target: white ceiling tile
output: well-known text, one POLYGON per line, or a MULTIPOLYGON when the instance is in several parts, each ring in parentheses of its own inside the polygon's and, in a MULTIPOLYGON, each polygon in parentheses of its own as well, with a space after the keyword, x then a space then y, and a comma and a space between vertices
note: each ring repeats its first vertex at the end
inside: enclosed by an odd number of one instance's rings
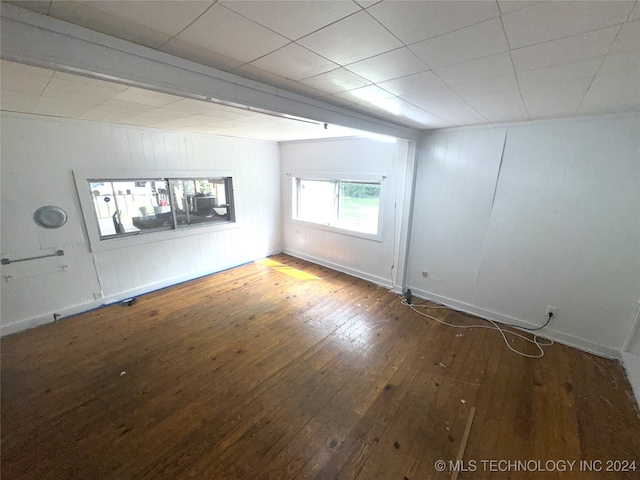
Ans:
POLYGON ((246 18, 220 5, 216 4, 207 11, 180 34, 177 38, 241 61, 248 63, 287 44, 289 40, 246 18))
POLYGON ((295 93, 301 95, 313 98, 318 98, 327 95, 327 93, 311 86, 298 82, 293 82, 288 84, 281 87, 284 90, 295 93))
POLYGON ((502 18, 511 49, 514 49, 558 39, 622 23, 626 20, 633 6, 633 2, 599 2, 587 1, 569 2, 558 1, 554 2, 541 2, 529 7, 517 10, 503 15, 502 18))
POLYGON ((159 128, 163 122, 157 119, 149 118, 143 118, 131 117, 115 122, 124 125, 138 126, 159 128))
POLYGON ((606 55, 610 48, 620 28, 619 25, 552 41, 511 51, 512 59, 517 73, 526 70, 542 68, 599 56, 606 55))
POLYGON ((198 124, 203 125, 211 125, 209 126, 218 125, 228 125, 231 123, 238 121, 242 118, 247 118, 247 116, 243 117, 233 118, 224 118, 216 117, 208 115, 202 115, 194 117, 198 120, 198 124))
POLYGON ((498 3, 501 13, 505 13, 532 5, 539 3, 540 0, 533 1, 517 0, 498 0, 498 3))
POLYGON ((108 122, 118 122, 133 115, 130 111, 108 106, 101 105, 87 111, 87 112, 78 117, 85 120, 108 122))
POLYGON ((522 71, 517 73, 518 81, 521 88, 527 88, 548 85, 564 84, 583 79, 593 79, 596 73, 602 64, 604 57, 594 57, 596 58, 587 59, 576 62, 569 63, 538 69, 522 71))
POLYGON ((175 119, 187 118, 188 117, 193 115, 188 113, 174 110, 171 110, 167 108, 164 108, 160 107, 162 108, 157 108, 151 111, 161 115, 175 119))
POLYGON ((128 85, 102 80, 77 74, 72 74, 58 71, 54 73, 53 77, 56 81, 60 80, 74 84, 80 84, 81 88, 85 88, 82 86, 97 87, 107 90, 113 90, 117 92, 121 92, 130 88, 128 85))
POLYGON ((500 19, 496 18, 450 33, 412 45, 410 49, 429 66, 433 68, 450 65, 504 52, 509 50, 500 19))
POLYGON ((244 110, 239 108, 227 108, 218 105, 212 104, 210 107, 203 115, 207 117, 213 117, 217 119, 232 120, 240 119, 255 114, 248 110, 244 110))
POLYGON ((580 108, 579 113, 597 114, 608 113, 613 109, 620 112, 627 111, 635 111, 640 109, 640 50, 608 55, 591 85, 580 108))
POLYGON ((4 90, 9 90, 26 94, 37 95, 41 94, 53 76, 53 72, 48 70, 7 61, 3 61, 0 65, 2 88, 4 90))
POLYGON ((357 4, 366 9, 376 4, 381 2, 383 0, 354 0, 357 4))
POLYGON ((431 71, 424 72, 379 83, 378 86, 394 94, 399 96, 430 90, 437 88, 443 87, 446 85, 431 71))
POLYGON ((95 8, 91 2, 63 1, 53 1, 49 11, 50 16, 125 40, 152 48, 157 48, 170 39, 170 35, 142 26, 124 17, 110 14, 95 8))
POLYGON ((0 97, 0 110, 7 111, 27 113, 31 112, 39 100, 40 96, 38 95, 13 91, 3 88, 0 97))
POLYGON ((609 56, 591 85, 580 106, 578 113, 584 115, 606 114, 612 111, 621 112, 629 112, 640 111, 640 51, 619 53, 609 56))
POLYGON ((9 1, 7 2, 32 11, 46 15, 48 13, 50 4, 50 0, 26 0, 22 1, 9 1))
POLYGON ((161 51, 177 57, 192 61, 203 65, 208 66, 225 71, 229 71, 237 67, 241 66, 244 62, 213 51, 177 38, 173 38, 158 49, 161 51))
POLYGON ((432 114, 456 125, 464 125, 486 123, 486 119, 457 96, 449 87, 445 87, 424 92, 402 96, 403 99, 432 114))
POLYGON ((189 116, 182 118, 169 120, 162 123, 162 128, 173 129, 183 129, 191 127, 199 124, 197 116, 189 116))
POLYGON ((452 90, 468 103, 472 100, 508 91, 513 91, 518 92, 519 87, 514 74, 460 84, 450 86, 452 90))
POLYGON ((609 53, 619 53, 632 50, 640 49, 640 20, 636 20, 625 23, 619 33, 609 53))
POLYGON ((509 53, 503 53, 481 58, 445 67, 435 68, 434 73, 448 85, 452 85, 495 77, 506 75, 514 73, 512 62, 509 53))
POLYGON ((99 0, 92 0, 84 3, 104 13, 123 18, 142 26, 171 36, 175 36, 202 14, 208 8, 215 2, 210 0, 196 1, 161 1, 147 0, 143 1, 99 0))
POLYGON ((425 111, 397 97, 379 100, 375 102, 366 102, 359 105, 373 112, 394 115, 400 123, 416 128, 424 129, 425 128, 440 128, 454 125, 449 122, 425 111))
POLYGON ((273 86, 280 86, 291 83, 291 79, 273 73, 254 66, 250 64, 246 64, 232 70, 232 73, 239 75, 243 77, 267 84, 273 86))
POLYGON ((322 101, 330 103, 334 105, 339 105, 337 106, 348 108, 350 111, 354 106, 355 108, 356 104, 344 98, 340 98, 335 96, 336 95, 329 95, 327 96, 322 98, 322 101))
POLYGON ((284 1, 272 0, 267 2, 263 1, 227 1, 221 2, 222 5, 292 40, 296 40, 301 37, 317 30, 360 10, 356 4, 350 1, 335 0, 331 1, 284 1))
POLYGON ((109 100, 100 105, 104 105, 103 106, 121 110, 129 113, 130 116, 150 111, 154 109, 152 106, 135 103, 119 100, 109 100))
POLYGON ((616 113, 631 112, 635 112, 640 111, 640 94, 636 92, 628 92, 608 90, 595 91, 587 93, 577 113, 583 115, 610 114, 613 109, 616 113))
POLYGON ((3 75, 7 73, 30 75, 39 76, 49 78, 53 77, 54 71, 47 69, 0 59, 0 71, 3 75))
POLYGON ((89 95, 85 95, 78 93, 56 90, 45 89, 40 98, 43 101, 48 101, 58 103, 80 104, 90 106, 90 109, 101 104, 107 100, 103 98, 97 99, 96 97, 89 95))
POLYGON ((58 76, 54 75, 47 85, 42 94, 49 98, 57 98, 74 102, 76 98, 80 101, 96 105, 113 98, 121 92, 116 90, 105 88, 98 83, 94 84, 85 82, 77 82, 59 78, 58 76))
POLYGON ((329 95, 322 98, 322 100, 332 104, 350 109, 356 105, 356 104, 349 100, 342 98, 337 97, 333 95, 329 95))
POLYGON ((96 106, 92 103, 87 103, 79 101, 70 101, 62 99, 42 98, 42 96, 36 105, 32 110, 32 113, 59 117, 74 118, 78 118, 85 113, 96 106))
POLYGON ((507 122, 524 121, 529 119, 528 113, 522 101, 519 91, 515 88, 497 93, 476 97, 472 99, 466 99, 467 103, 485 117, 492 122, 507 122))
POLYGON ((528 88, 521 88, 521 93, 526 107, 531 119, 555 118, 575 116, 590 82, 582 80, 560 85, 546 85, 528 88))
POLYGON ((158 112, 157 110, 153 110, 145 113, 130 116, 125 119, 128 123, 136 125, 136 124, 149 125, 156 125, 170 121, 176 120, 176 117, 158 112))
POLYGON ((211 110, 211 106, 207 102, 191 99, 183 99, 178 102, 167 105, 166 108, 170 110, 192 114, 196 115, 199 114, 203 114, 211 110))
POLYGON ((343 98, 357 104, 369 102, 374 102, 395 96, 375 85, 370 85, 368 86, 335 94, 335 97, 343 98))
POLYGON ((342 67, 310 78, 305 79, 299 82, 329 94, 337 93, 369 85, 370 82, 342 67))
POLYGON ((637 86, 640 81, 640 49, 608 55, 605 59, 597 75, 603 78, 616 78, 622 80, 635 80, 628 85, 631 86, 637 86))
POLYGON ((254 66, 291 79, 296 81, 313 76, 335 69, 338 65, 315 53, 295 43, 292 43, 251 63, 254 66))
POLYGON ((354 63, 346 66, 347 69, 363 77, 372 82, 376 83, 425 71, 429 68, 407 48, 404 47, 354 63))
POLYGON ((365 12, 361 11, 307 36, 299 40, 298 43, 319 54, 341 65, 345 65, 401 47, 402 43, 365 12))
POLYGON ((366 10, 402 41, 408 45, 460 29, 483 21, 498 16, 499 12, 496 2, 480 1, 467 2, 449 1, 394 1, 380 3, 366 10))
MULTIPOLYGON (((326 131, 321 126, 280 119, 239 108, 191 99, 182 99, 163 108, 134 102, 150 99, 174 100, 174 96, 113 83, 110 88, 105 88, 105 82, 86 77, 57 73, 44 69, 32 69, 35 77, 51 78, 58 87, 49 91, 61 96, 56 98, 13 92, 7 89, 6 72, 29 72, 31 68, 10 62, 2 61, 3 76, 0 84, 2 108, 11 111, 46 115, 95 121, 169 129, 248 138, 267 138, 273 140, 320 138, 358 135, 357 130, 343 128, 333 125, 326 131), (124 88, 127 94, 120 97, 135 101, 109 100, 97 106, 95 98, 85 94, 106 91, 117 96, 124 88), (81 89, 83 93, 75 92, 75 88, 81 89)), ((290 84, 308 92, 324 93, 302 84, 290 84)), ((333 98, 332 103, 346 105, 350 103, 342 99, 333 98)))
POLYGON ((113 99, 120 100, 129 102, 142 104, 157 107, 162 107, 182 100, 182 97, 162 93, 133 87, 131 87, 123 92, 118 93, 113 99))

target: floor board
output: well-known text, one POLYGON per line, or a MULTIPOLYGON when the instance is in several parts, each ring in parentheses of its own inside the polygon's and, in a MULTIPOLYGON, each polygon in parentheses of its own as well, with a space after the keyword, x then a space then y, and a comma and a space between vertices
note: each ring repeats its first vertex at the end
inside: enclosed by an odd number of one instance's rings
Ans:
MULTIPOLYGON (((420 316, 402 304, 395 294, 364 281, 282 254, 270 259, 319 278, 296 278, 295 271, 257 262, 139 297, 134 306, 113 305, 1 339, 2 479, 347 479, 449 479, 472 406, 477 408, 459 479, 640 479, 637 472, 580 471, 580 460, 605 470, 609 461, 635 461, 640 470, 640 416, 621 364, 561 345, 549 346, 543 359, 526 359, 509 351, 497 331, 453 329, 420 316), (490 464, 490 460, 542 461, 543 472, 529 461, 526 472, 519 467, 490 464), (576 461, 571 471, 559 471, 546 461, 576 461), (436 471, 436 460, 447 461, 445 472, 436 471)), ((459 326, 481 323, 479 319, 440 308, 431 314, 459 326)), ((530 346, 514 340, 512 346, 534 353, 530 346)))

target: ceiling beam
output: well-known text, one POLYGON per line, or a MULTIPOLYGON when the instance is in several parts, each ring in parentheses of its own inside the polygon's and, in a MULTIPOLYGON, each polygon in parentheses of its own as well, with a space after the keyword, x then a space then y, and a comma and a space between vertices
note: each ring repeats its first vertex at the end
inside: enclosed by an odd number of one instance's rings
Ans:
POLYGON ((416 140, 419 134, 418 130, 366 115, 209 67, 33 12, 2 2, 0 25, 2 40, 0 55, 2 59, 50 69, 78 74, 90 77, 192 98, 248 107, 254 110, 280 114, 358 129, 408 140, 416 140))

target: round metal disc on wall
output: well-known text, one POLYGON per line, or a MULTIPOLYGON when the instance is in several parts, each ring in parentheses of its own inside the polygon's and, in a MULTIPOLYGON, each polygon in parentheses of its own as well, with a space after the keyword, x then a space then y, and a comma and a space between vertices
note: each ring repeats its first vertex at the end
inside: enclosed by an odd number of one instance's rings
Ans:
POLYGON ((67 220, 67 214, 62 208, 55 206, 44 206, 37 209, 34 214, 34 221, 41 227, 54 229, 63 226, 67 220))

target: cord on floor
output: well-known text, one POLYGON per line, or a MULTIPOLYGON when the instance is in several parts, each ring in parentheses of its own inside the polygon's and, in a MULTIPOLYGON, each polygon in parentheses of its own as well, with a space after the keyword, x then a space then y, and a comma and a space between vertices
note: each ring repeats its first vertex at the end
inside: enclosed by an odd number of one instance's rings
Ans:
MULTIPOLYGON (((548 347, 554 344, 553 340, 546 339, 549 343, 541 343, 537 334, 534 335, 532 339, 518 333, 503 329, 495 322, 489 319, 483 319, 492 325, 457 325, 446 322, 418 310, 416 307, 435 309, 447 309, 464 314, 466 312, 460 312, 454 309, 441 304, 432 305, 426 304, 410 304, 403 297, 402 304, 407 306, 420 315, 431 319, 439 323, 456 328, 482 328, 499 331, 503 338, 505 343, 510 350, 517 354, 527 358, 542 358, 544 355, 543 347, 548 347), (535 345, 539 349, 539 354, 533 355, 522 352, 512 347, 509 343, 506 334, 521 338, 535 345)), ((542 328, 550 322, 551 315, 546 323, 542 328)))

